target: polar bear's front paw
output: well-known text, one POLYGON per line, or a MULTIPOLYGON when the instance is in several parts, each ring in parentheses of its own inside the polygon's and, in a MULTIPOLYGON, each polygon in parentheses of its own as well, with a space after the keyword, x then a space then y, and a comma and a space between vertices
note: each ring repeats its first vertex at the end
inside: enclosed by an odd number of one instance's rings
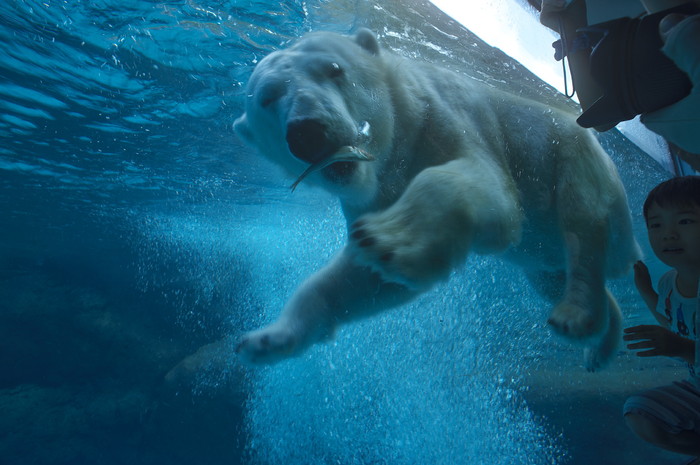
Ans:
POLYGON ((368 266, 382 275, 383 279, 416 288, 428 285, 448 274, 451 268, 450 249, 443 246, 435 235, 426 230, 423 225, 413 225, 393 216, 377 214, 370 214, 355 222, 350 228, 350 242, 360 263, 368 266))
POLYGON ((270 364, 287 358, 295 354, 298 344, 297 336, 288 328, 282 327, 279 325, 270 325, 270 326, 244 334, 239 340, 235 350, 239 357, 248 363, 257 364, 270 364))
POLYGON ((578 339, 583 339, 598 334, 602 331, 604 324, 604 320, 599 316, 593 314, 590 310, 569 302, 562 302, 556 306, 549 317, 548 322, 556 332, 568 337, 578 339))

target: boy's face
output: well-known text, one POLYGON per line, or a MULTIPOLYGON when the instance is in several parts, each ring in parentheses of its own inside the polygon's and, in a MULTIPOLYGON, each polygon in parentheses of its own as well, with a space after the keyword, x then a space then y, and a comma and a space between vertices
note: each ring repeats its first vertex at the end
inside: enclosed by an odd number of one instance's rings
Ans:
POLYGON ((649 241, 654 253, 663 263, 680 271, 696 272, 700 270, 700 206, 695 205, 683 206, 669 204, 662 207, 655 202, 650 205, 647 216, 647 226, 649 241))

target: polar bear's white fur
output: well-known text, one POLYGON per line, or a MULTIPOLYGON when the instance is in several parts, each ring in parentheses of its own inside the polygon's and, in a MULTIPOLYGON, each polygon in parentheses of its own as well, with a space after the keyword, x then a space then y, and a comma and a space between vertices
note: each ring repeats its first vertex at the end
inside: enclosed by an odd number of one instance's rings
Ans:
POLYGON ((290 298, 278 319, 267 327, 243 335, 236 348, 240 356, 250 362, 272 362, 294 355, 331 336, 338 325, 405 303, 459 267, 470 253, 498 253, 522 266, 535 287, 556 302, 548 321, 558 333, 587 342, 586 366, 593 370, 611 357, 620 339, 621 315, 614 298, 606 289, 605 278, 626 273, 638 255, 624 189, 614 166, 592 135, 577 126, 570 115, 494 89, 439 67, 404 59, 382 50, 371 31, 361 30, 351 37, 325 32, 310 33, 289 48, 272 53, 257 64, 248 84, 245 112, 233 125, 238 135, 294 177, 350 145, 372 155, 375 161, 338 161, 310 175, 304 182, 322 187, 339 198, 349 229, 349 242, 328 265, 309 277, 290 298))

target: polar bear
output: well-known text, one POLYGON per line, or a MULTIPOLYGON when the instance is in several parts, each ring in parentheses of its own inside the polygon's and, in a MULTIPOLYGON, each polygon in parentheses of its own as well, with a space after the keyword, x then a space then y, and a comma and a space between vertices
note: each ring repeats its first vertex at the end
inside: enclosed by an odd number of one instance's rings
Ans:
POLYGON ((548 321, 555 332, 586 343, 585 367, 593 371, 611 358, 620 340, 621 314, 616 301, 606 287, 606 278, 627 273, 640 252, 633 236, 626 194, 613 164, 592 135, 575 124, 573 116, 499 90, 434 65, 408 60, 381 49, 376 36, 363 28, 350 37, 328 32, 308 33, 289 48, 273 52, 257 64, 248 83, 244 114, 235 121, 234 129, 241 138, 293 177, 309 174, 304 182, 323 188, 339 198, 348 228, 348 243, 328 264, 305 280, 286 303, 278 319, 266 327, 242 335, 235 350, 246 362, 269 363, 299 354, 313 344, 330 338, 339 325, 406 303, 447 276, 471 254, 498 254, 521 265, 532 284, 555 304, 548 321))

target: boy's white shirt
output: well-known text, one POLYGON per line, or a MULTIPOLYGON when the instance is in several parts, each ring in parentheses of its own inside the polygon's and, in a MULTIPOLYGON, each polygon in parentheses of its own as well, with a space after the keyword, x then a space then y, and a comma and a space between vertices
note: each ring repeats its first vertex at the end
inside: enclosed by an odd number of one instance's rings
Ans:
MULTIPOLYGON (((659 299, 656 307, 653 312, 666 318, 667 316, 664 311, 665 305, 664 299, 667 292, 673 290, 674 299, 689 301, 694 301, 695 310, 693 318, 695 334, 691 332, 687 337, 693 338, 695 349, 695 359, 693 364, 689 364, 684 358, 678 357, 671 357, 683 363, 688 367, 690 374, 690 381, 700 388, 700 282, 699 280, 698 294, 694 298, 685 298, 678 292, 676 284, 677 274, 677 270, 671 269, 662 275, 657 284, 657 288, 659 299), (671 290, 665 286, 672 286, 671 290)), ((672 318, 666 327, 672 331, 676 332, 672 324, 675 317, 672 318)), ((686 321, 691 322, 686 317, 686 321)))

